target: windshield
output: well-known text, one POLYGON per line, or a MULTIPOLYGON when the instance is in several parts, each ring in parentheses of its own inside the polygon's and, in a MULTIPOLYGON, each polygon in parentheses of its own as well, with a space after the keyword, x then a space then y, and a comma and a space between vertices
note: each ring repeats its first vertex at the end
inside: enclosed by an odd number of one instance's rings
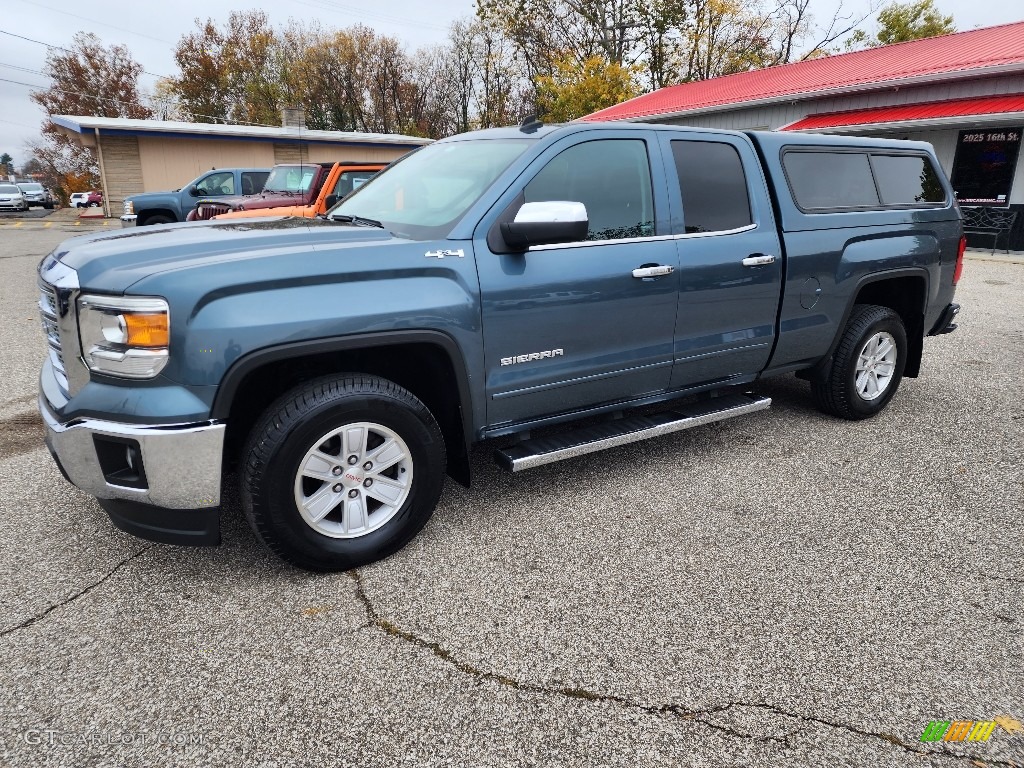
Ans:
POLYGON ((21 192, 17 186, 9 184, 0 184, 0 193, 16 193, 21 192))
POLYGON ((38 192, 43 190, 42 185, 37 183, 26 183, 24 184, 20 184, 18 185, 22 190, 30 192, 38 192))
POLYGON ((329 212, 328 217, 352 216, 379 221, 397 236, 423 240, 445 237, 455 223, 495 180, 532 143, 530 139, 499 140, 495 139, 432 144, 414 152, 366 182, 329 212))
POLYGON ((318 166, 312 165, 296 165, 294 166, 276 166, 271 172, 264 186, 264 192, 304 192, 308 190, 314 178, 317 174, 318 166))

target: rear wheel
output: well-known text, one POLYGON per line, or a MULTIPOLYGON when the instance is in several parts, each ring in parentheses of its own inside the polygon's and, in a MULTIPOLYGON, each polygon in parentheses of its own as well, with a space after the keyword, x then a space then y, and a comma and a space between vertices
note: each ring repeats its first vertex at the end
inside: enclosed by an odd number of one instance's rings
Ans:
POLYGON ((290 391, 269 407, 251 434, 243 454, 242 501, 246 516, 260 540, 275 553, 296 566, 317 571, 345 570, 384 558, 402 547, 429 521, 441 493, 445 467, 445 449, 442 435, 431 413, 415 396, 392 382, 375 376, 324 377, 290 391))
POLYGON ((812 390, 818 407, 825 412, 845 419, 858 420, 873 416, 884 408, 894 395, 902 378, 907 356, 906 332, 900 316, 891 308, 875 305, 856 305, 849 319, 828 371, 820 378, 812 382, 812 390))

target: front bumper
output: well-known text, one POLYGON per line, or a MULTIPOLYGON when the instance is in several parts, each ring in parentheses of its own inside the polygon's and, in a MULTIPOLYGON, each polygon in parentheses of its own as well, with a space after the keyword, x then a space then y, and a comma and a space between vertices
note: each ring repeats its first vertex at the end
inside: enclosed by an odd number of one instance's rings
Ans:
POLYGON ((125 214, 120 217, 121 226, 122 228, 133 227, 137 226, 137 215, 133 214, 125 214))
POLYGON ((168 543, 206 545, 219 544, 219 513, 222 460, 225 424, 214 422, 173 425, 147 426, 84 418, 62 423, 52 411, 44 396, 39 397, 39 409, 45 426, 45 441, 64 476, 75 486, 99 499, 117 527, 144 538, 168 543), (134 472, 126 472, 122 465, 130 453, 134 472))

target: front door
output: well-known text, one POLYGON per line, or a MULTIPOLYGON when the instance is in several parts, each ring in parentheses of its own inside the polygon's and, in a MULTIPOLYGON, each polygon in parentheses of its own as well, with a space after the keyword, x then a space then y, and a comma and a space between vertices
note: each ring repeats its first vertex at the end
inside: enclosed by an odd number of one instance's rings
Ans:
POLYGON ((668 233, 667 211, 656 210, 654 190, 666 188, 657 139, 650 133, 611 131, 586 141, 573 136, 547 150, 523 176, 527 181, 512 206, 531 201, 582 201, 589 215, 588 240, 568 244, 534 247, 524 254, 494 254, 482 238, 477 240, 476 249, 482 301, 488 425, 495 426, 661 392, 668 388, 672 361, 672 340, 676 309, 677 246, 668 233))

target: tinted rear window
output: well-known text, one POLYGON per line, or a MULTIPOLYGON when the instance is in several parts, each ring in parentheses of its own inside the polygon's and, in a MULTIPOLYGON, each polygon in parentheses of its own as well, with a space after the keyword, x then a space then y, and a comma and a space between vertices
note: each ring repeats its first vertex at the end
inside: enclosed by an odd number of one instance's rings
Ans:
POLYGON ((909 206, 925 203, 945 203, 946 194, 938 177, 927 158, 913 155, 873 155, 871 161, 883 205, 890 206, 909 206))
POLYGON ((683 204, 683 213, 686 233, 726 231, 750 225, 752 220, 746 180, 739 154, 733 146, 720 142, 698 141, 671 141, 683 204))
POLYGON ((804 210, 878 207, 880 203, 867 154, 844 152, 789 151, 783 155, 783 165, 796 203, 804 210))

